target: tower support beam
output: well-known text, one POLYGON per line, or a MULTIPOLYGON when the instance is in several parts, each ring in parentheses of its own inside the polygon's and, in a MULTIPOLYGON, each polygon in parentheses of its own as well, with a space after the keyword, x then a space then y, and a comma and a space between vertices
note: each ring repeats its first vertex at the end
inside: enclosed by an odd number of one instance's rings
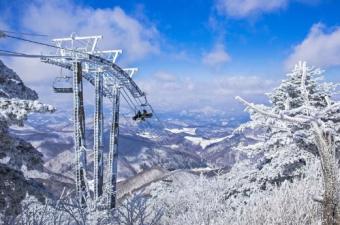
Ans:
POLYGON ((103 191, 103 172, 104 174, 103 167, 103 119, 104 121, 103 112, 103 76, 102 72, 97 72, 95 79, 95 105, 94 128, 94 199, 96 204, 103 191))
POLYGON ((85 117, 84 106, 83 93, 82 70, 82 66, 80 62, 74 60, 73 65, 73 87, 74 109, 74 137, 76 164, 75 166, 76 170, 76 189, 80 202, 84 207, 86 204, 87 193, 86 174, 86 159, 85 136, 85 117))
POLYGON ((114 90, 113 91, 114 95, 113 96, 112 121, 110 134, 110 138, 109 161, 109 182, 108 203, 108 207, 111 208, 115 208, 116 206, 117 186, 117 174, 118 152, 118 148, 119 126, 119 121, 120 91, 120 87, 116 86, 113 86, 114 90))

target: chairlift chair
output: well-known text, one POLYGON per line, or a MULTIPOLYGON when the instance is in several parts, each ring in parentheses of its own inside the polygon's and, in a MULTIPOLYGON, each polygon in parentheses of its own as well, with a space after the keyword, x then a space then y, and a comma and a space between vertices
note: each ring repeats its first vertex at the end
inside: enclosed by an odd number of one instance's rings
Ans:
POLYGON ((71 76, 63 75, 63 70, 61 67, 60 71, 60 75, 56 77, 54 81, 53 82, 53 89, 55 93, 73 93, 73 80, 71 76))
POLYGON ((150 118, 154 115, 152 113, 147 111, 145 108, 147 105, 148 104, 141 104, 142 109, 143 107, 142 111, 140 110, 136 111, 138 112, 131 118, 135 121, 146 121, 144 120, 150 118))
POLYGON ((56 77, 54 81, 53 82, 53 89, 55 93, 73 93, 73 84, 72 77, 68 76, 59 76, 61 77, 56 77))
POLYGON ((147 103, 142 103, 141 106, 143 110, 142 111, 142 116, 144 119, 147 118, 151 118, 153 116, 152 112, 148 112, 146 109, 147 106, 148 108, 149 104, 147 103))
POLYGON ((138 112, 131 118, 135 121, 142 120, 142 114, 140 110, 136 111, 138 112))
POLYGON ((143 114, 142 115, 143 119, 148 118, 150 118, 154 115, 150 112, 147 112, 147 110, 143 109, 143 114))

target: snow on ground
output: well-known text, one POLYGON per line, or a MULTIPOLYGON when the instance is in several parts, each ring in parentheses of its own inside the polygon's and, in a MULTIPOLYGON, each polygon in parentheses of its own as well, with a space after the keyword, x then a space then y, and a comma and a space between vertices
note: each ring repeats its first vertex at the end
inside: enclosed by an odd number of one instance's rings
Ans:
POLYGON ((166 145, 166 147, 168 147, 172 149, 178 149, 180 146, 176 144, 171 144, 173 145, 166 145))
POLYGON ((216 170, 216 169, 208 167, 204 167, 202 168, 194 168, 190 169, 190 171, 197 172, 208 172, 216 170))
POLYGON ((33 179, 37 178, 44 179, 48 180, 50 177, 50 175, 44 172, 36 170, 28 170, 27 166, 26 165, 22 165, 21 168, 21 172, 23 172, 23 173, 25 177, 25 178, 29 179, 33 178, 33 179))
POLYGON ((138 135, 138 136, 149 139, 155 139, 160 138, 158 136, 149 132, 141 132, 136 134, 138 135))
POLYGON ((230 136, 220 138, 212 139, 205 139, 201 137, 197 137, 185 136, 185 140, 186 139, 190 141, 195 145, 199 145, 204 149, 209 146, 211 145, 222 141, 229 137, 230 136))
POLYGON ((0 163, 5 164, 6 164, 10 161, 10 157, 6 156, 6 157, 0 159, 0 163))
POLYGON ((177 134, 182 133, 186 133, 190 135, 196 135, 196 129, 198 128, 183 128, 179 129, 173 128, 175 129, 170 129, 166 128, 165 130, 166 130, 172 133, 177 134))
POLYGON ((94 192, 94 180, 92 179, 88 179, 88 186, 90 191, 94 192))

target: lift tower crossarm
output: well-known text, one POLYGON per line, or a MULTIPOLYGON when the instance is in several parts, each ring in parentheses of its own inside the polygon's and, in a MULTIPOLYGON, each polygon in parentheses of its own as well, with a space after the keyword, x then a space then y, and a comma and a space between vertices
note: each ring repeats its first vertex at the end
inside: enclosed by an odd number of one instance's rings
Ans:
POLYGON ((138 72, 138 68, 134 67, 130 68, 124 68, 123 70, 127 72, 129 75, 131 79, 135 73, 138 72))
POLYGON ((141 91, 137 84, 133 81, 129 74, 116 64, 111 62, 108 60, 101 57, 95 55, 89 54, 88 56, 88 60, 101 64, 109 66, 113 71, 116 78, 120 81, 121 85, 128 89, 133 97, 137 98, 142 97, 146 94, 145 93, 141 91))
POLYGON ((95 82, 95 105, 94 128, 94 197, 95 205, 97 205, 99 198, 103 192, 104 171, 103 158, 103 121, 104 118, 103 113, 103 76, 102 71, 98 70, 96 73, 95 82))
POLYGON ((72 36, 71 34, 71 37, 61 38, 52 39, 53 42, 61 42, 66 41, 81 40, 96 39, 102 39, 103 37, 102 35, 86 36, 72 36))

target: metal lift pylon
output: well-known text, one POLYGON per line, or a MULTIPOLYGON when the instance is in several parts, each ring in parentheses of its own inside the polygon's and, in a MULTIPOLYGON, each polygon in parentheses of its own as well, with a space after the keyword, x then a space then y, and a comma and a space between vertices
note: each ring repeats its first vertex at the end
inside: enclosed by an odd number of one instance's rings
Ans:
POLYGON ((104 120, 103 111, 103 75, 102 71, 97 71, 95 79, 95 105, 94 128, 94 198, 95 204, 97 204, 100 196, 102 196, 103 192, 104 171, 103 158, 103 124, 104 120))
MULTIPOLYGON (((118 149, 120 95, 135 114, 148 106, 152 112, 152 107, 148 104, 144 93, 135 82, 132 78, 138 68, 122 68, 116 64, 116 58, 123 52, 120 50, 97 50, 97 45, 102 36, 88 36, 80 37, 73 34, 70 37, 64 38, 53 39, 54 46, 34 41, 34 43, 56 48, 58 52, 48 55, 9 54, 9 56, 40 58, 42 62, 53 65, 72 71, 73 75, 73 85, 64 87, 59 85, 54 86, 55 93, 73 93, 73 97, 74 109, 73 113, 74 127, 74 137, 76 188, 76 193, 82 207, 89 207, 96 210, 105 208, 110 209, 117 207, 117 171, 118 149), (94 140, 93 150, 94 156, 93 180, 94 186, 93 195, 87 178, 87 162, 86 155, 87 151, 85 139, 85 118, 83 84, 84 79, 88 81, 91 85, 95 86, 94 140), (108 167, 104 172, 103 131, 104 127, 103 102, 104 97, 112 101, 112 115, 108 161, 108 167), (147 102, 142 104, 141 98, 147 102)), ((8 37, 4 33, 0 31, 0 37, 8 37)))
POLYGON ((112 116, 110 136, 109 161, 109 181, 108 186, 109 184, 108 199, 108 208, 112 208, 111 209, 116 207, 117 185, 117 174, 118 152, 118 147, 119 125, 119 117, 120 95, 120 87, 117 85, 113 85, 113 93, 114 93, 112 101, 112 116))
POLYGON ((82 207, 90 207, 94 206, 96 210, 103 208, 96 203, 101 202, 108 209, 116 208, 117 186, 117 167, 118 149, 120 94, 134 113, 139 112, 144 109, 145 112, 141 118, 143 119, 152 117, 152 113, 147 114, 145 107, 149 107, 150 111, 153 112, 152 106, 148 103, 145 94, 139 87, 132 78, 138 68, 122 68, 116 64, 116 58, 123 52, 120 50, 97 50, 97 45, 102 36, 85 36, 81 37, 74 34, 66 38, 53 39, 54 45, 43 43, 9 35, 5 32, 0 30, 0 38, 12 38, 57 49, 57 52, 50 55, 38 55, 19 53, 7 51, 0 53, 3 56, 34 58, 39 58, 43 62, 63 68, 73 72, 73 85, 69 85, 65 86, 57 84, 60 81, 64 81, 72 79, 72 77, 59 77, 54 84, 54 91, 57 93, 73 93, 74 110, 73 114, 74 126, 74 136, 76 187, 77 196, 82 207), (95 92, 96 96, 95 101, 96 106, 94 118, 95 121, 94 130, 94 190, 93 196, 90 190, 86 172, 87 163, 86 159, 85 126, 85 116, 83 90, 83 78, 91 84, 95 86, 95 92), (105 177, 105 182, 104 184, 103 145, 103 96, 112 101, 112 120, 110 136, 108 178, 105 177), (140 98, 144 99, 145 103, 141 102, 140 98), (96 204, 92 204, 94 199, 96 204))

